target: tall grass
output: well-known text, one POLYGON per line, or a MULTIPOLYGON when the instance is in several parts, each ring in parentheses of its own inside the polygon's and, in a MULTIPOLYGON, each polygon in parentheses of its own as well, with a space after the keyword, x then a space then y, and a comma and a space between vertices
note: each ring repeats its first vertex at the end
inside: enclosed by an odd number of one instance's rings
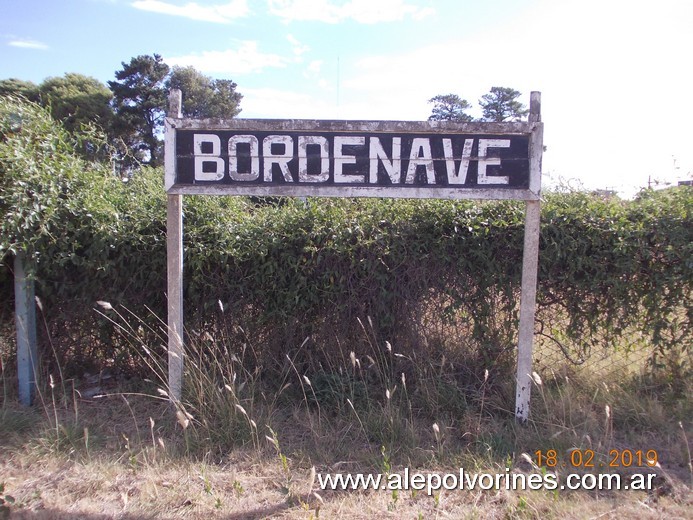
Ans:
MULTIPOLYGON (((689 428, 691 381, 685 377, 671 386, 671 372, 643 370, 604 379, 589 361, 579 366, 567 362, 537 365, 534 381, 531 422, 527 428, 516 428, 512 410, 514 383, 512 374, 501 372, 497 366, 485 366, 482 377, 466 366, 479 360, 472 350, 404 351, 378 336, 378 329, 369 318, 355 321, 363 339, 346 355, 310 361, 311 338, 307 338, 284 358, 264 366, 261 341, 248 336, 241 327, 187 331, 183 396, 179 402, 171 400, 167 380, 165 324, 139 318, 125 308, 100 301, 98 312, 113 323, 132 351, 149 370, 149 376, 131 388, 110 392, 122 398, 135 429, 126 442, 158 447, 165 439, 169 452, 216 460, 240 446, 260 453, 267 448, 266 437, 272 428, 286 445, 311 448, 318 458, 345 457, 356 442, 364 447, 364 456, 375 464, 383 445, 391 456, 426 461, 461 452, 507 457, 543 442, 565 451, 575 446, 606 450, 617 443, 657 433, 664 424, 683 425, 683 434, 689 428), (138 396, 172 408, 173 413, 159 412, 156 436, 148 421, 137 419, 128 399, 138 396)), ((80 418, 80 382, 59 375, 44 378, 49 383, 40 389, 39 402, 48 428, 43 438, 46 449, 88 452, 98 435, 80 418)), ((21 414, 12 412, 5 394, 1 412, 7 431, 30 427, 31 420, 22 423, 21 414)), ((6 394, 8 369, 2 364, 3 389, 6 394)))
MULTIPOLYGON (((188 331, 182 400, 173 403, 177 417, 170 441, 187 455, 215 460, 240 447, 260 453, 268 449, 266 438, 274 430, 284 446, 298 447, 319 460, 348 457, 355 443, 363 447, 362 458, 377 466, 383 446, 392 460, 423 462, 476 454, 488 460, 504 459, 543 445, 564 452, 577 447, 593 449, 602 454, 613 448, 651 435, 655 439, 663 424, 685 424, 691 414, 690 379, 679 382, 685 389, 657 386, 652 370, 631 371, 614 380, 611 374, 605 380, 589 361, 581 365, 554 363, 535 372, 531 420, 526 428, 515 426, 513 413, 514 377, 490 365, 479 378, 465 368, 465 363, 478 362, 478 357, 466 360, 464 352, 444 351, 428 357, 414 350, 400 352, 396 345, 380 339, 371 319, 356 321, 364 339, 347 354, 311 364, 305 354, 312 346, 308 337, 282 360, 273 360, 269 367, 259 363, 261 346, 242 330, 188 331)), ((125 310, 108 309, 101 312, 111 320, 130 322, 118 326, 151 369, 151 395, 157 399, 169 399, 162 323, 156 331, 131 323, 136 319, 125 310), (161 345, 147 347, 141 342, 156 332, 161 345)), ((674 457, 684 457, 680 449, 674 457)), ((628 355, 625 351, 612 356, 628 355)))
MULTIPOLYGON (((299 361, 311 345, 310 337, 295 347, 291 355, 266 367, 258 362, 260 345, 242 330, 188 331, 182 400, 171 401, 166 379, 165 326, 149 327, 126 309, 101 303, 100 312, 111 320, 150 370, 147 380, 124 382, 97 398, 82 398, 82 382, 47 377, 32 424, 23 428, 4 421, 1 428, 16 434, 3 436, 6 446, 19 446, 39 454, 49 454, 89 464, 107 455, 136 473, 180 460, 208 466, 247 456, 272 470, 272 478, 283 494, 286 506, 318 512, 324 500, 314 493, 314 472, 330 470, 393 473, 404 467, 444 470, 463 466, 467 471, 554 471, 563 475, 571 469, 567 464, 572 450, 595 452, 595 463, 608 463, 610 450, 658 450, 659 492, 682 504, 693 478, 690 459, 691 380, 681 382, 684 392, 661 383, 670 376, 637 369, 606 377, 588 359, 581 365, 552 363, 548 368, 537 362, 530 420, 520 427, 513 415, 514 380, 491 366, 477 379, 464 369, 465 357, 448 351, 429 357, 381 340, 371 319, 356 321, 363 338, 347 355, 313 364, 299 361), (556 450, 559 467, 537 467, 536 451, 556 450)), ((506 514, 511 516, 534 507, 537 511, 557 507, 532 497, 508 502, 506 514)), ((221 509, 223 494, 202 469, 205 491, 221 509)), ((407 497, 393 492, 385 506, 390 513, 396 511, 407 497)), ((13 416, 12 397, 3 399, 2 419, 13 416)), ((447 499, 437 494, 435 509, 447 499)), ((233 488, 241 491, 244 487, 234 479, 233 488)), ((10 373, 3 363, 2 379, 10 373)), ((624 474, 638 469, 619 468, 624 474)))

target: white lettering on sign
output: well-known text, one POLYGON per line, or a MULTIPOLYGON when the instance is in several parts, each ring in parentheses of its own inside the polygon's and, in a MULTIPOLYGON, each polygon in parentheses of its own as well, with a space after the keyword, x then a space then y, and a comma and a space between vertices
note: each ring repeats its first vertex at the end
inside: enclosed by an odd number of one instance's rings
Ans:
POLYGON ((369 155, 370 161, 369 182, 376 185, 378 181, 378 161, 381 161, 386 172, 389 177, 392 184, 399 184, 401 177, 401 137, 392 137, 392 160, 388 157, 378 137, 370 137, 369 155))
POLYGON ((263 140, 263 146, 264 168, 263 177, 265 182, 272 182, 272 167, 275 163, 279 167, 285 181, 288 182, 293 182, 289 168, 289 163, 293 158, 293 140, 291 136, 279 135, 270 135, 263 140), (275 154, 271 151, 274 144, 275 148, 283 145, 283 152, 275 154))
POLYGON ((237 135, 231 137, 228 142, 229 158, 229 174, 232 179, 238 181, 254 181, 258 179, 260 173, 259 146, 257 138, 252 135, 237 135), (238 166, 238 156, 237 149, 239 144, 245 144, 249 145, 250 151, 250 171, 246 172, 240 172, 238 166))
POLYGON ((477 162, 477 185, 509 185, 509 175, 489 175, 489 167, 501 166, 502 160, 498 153, 489 155, 489 149, 511 148, 511 139, 481 138, 464 138, 455 142, 449 137, 411 137, 410 146, 403 150, 402 136, 390 137, 389 155, 386 149, 388 137, 343 135, 328 137, 320 135, 269 135, 263 138, 261 145, 256 135, 232 135, 227 142, 228 157, 222 155, 222 142, 217 134, 193 134, 194 181, 220 181, 224 178, 226 162, 230 179, 239 182, 263 181, 271 184, 278 173, 285 183, 325 183, 331 180, 336 184, 365 184, 376 185, 389 180, 390 185, 442 184, 452 186, 467 185, 471 161, 477 162), (476 156, 471 155, 476 141, 478 143, 476 156), (438 181, 436 177, 436 160, 438 169, 438 181), (408 160, 404 173, 403 162, 408 160))
POLYGON ((502 164, 500 158, 491 158, 487 157, 488 148, 510 148, 510 140, 506 139, 479 139, 479 148, 478 179, 478 184, 509 184, 509 177, 505 176, 497 176, 487 177, 487 166, 502 164))
POLYGON ((451 139, 442 139, 445 158, 448 183, 452 185, 463 185, 466 181, 474 139, 465 139, 459 168, 456 173, 451 139))
POLYGON ((326 138, 321 136, 299 136, 298 141, 299 169, 298 167, 299 178, 299 182, 326 182, 329 178, 329 153, 328 142, 326 138), (308 146, 314 147, 318 146, 320 159, 320 171, 316 174, 308 172, 308 146))
POLYGON ((195 134, 193 142, 195 158, 195 180, 208 181, 218 181, 222 179, 224 175, 224 160, 220 157, 221 147, 220 139, 217 135, 209 134, 195 134), (204 148, 209 148, 210 152, 205 152, 204 148), (204 143, 210 146, 204 147, 204 143))
POLYGON ((365 146, 365 137, 360 136, 356 137, 348 136, 338 136, 334 138, 334 155, 335 159, 334 168, 334 183, 366 183, 366 178, 365 174, 359 175, 345 175, 343 172, 343 165, 348 164, 356 164, 356 156, 352 155, 345 155, 343 149, 344 145, 365 146))
POLYGON ((414 183, 418 167, 423 166, 426 170, 426 176, 428 184, 435 184, 435 173, 430 141, 428 138, 413 138, 409 164, 406 176, 405 183, 410 184, 414 183))

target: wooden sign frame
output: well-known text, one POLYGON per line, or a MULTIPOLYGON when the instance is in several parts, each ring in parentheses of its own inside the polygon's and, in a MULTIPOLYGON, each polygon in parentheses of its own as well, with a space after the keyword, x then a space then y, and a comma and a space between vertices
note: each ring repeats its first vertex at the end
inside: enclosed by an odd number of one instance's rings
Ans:
POLYGON ((416 198, 511 200, 524 200, 526 204, 516 383, 516 419, 522 423, 528 419, 532 377, 532 351, 536 295, 540 222, 541 166, 543 147, 543 126, 540 115, 541 93, 531 92, 529 122, 495 123, 469 123, 382 121, 261 120, 254 119, 196 120, 181 118, 181 91, 172 90, 169 100, 169 116, 165 121, 165 186, 167 195, 168 345, 169 393, 173 401, 181 399, 184 359, 183 268, 183 194, 223 195, 416 198))

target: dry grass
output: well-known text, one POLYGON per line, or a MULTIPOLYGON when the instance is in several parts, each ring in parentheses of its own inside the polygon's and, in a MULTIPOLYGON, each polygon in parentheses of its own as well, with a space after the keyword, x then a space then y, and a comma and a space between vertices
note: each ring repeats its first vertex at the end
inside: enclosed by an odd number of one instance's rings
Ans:
MULTIPOLYGON (((676 393, 666 383, 668 374, 648 374, 622 354, 615 355, 627 370, 605 372, 588 363, 581 365, 537 362, 531 421, 520 427, 512 417, 513 381, 491 374, 474 385, 459 376, 460 360, 421 358, 369 339, 362 349, 328 367, 308 368, 287 358, 281 377, 264 378, 262 370, 248 368, 253 345, 236 352, 223 347, 210 350, 207 341, 194 346, 187 364, 184 399, 174 409, 165 398, 165 383, 98 378, 58 381, 42 389, 38 405, 29 410, 18 407, 14 395, 5 395, 0 410, 0 483, 15 502, 9 505, 12 518, 82 518, 89 519, 200 518, 248 519, 275 518, 690 518, 693 471, 691 464, 691 380, 679 382, 676 393), (597 463, 608 462, 610 450, 657 450, 660 465, 656 468, 620 468, 618 473, 657 472, 656 487, 650 491, 443 491, 430 496, 422 491, 319 491, 313 472, 403 473, 405 467, 420 473, 494 472, 546 472, 528 463, 523 455, 555 449, 559 460, 554 470, 561 476, 572 471, 568 464, 570 449, 594 450, 597 463)), ((149 352, 152 374, 164 374, 163 365, 149 352)), ((1 379, 5 393, 14 386, 6 369, 1 379)))
MULTIPOLYGON (((386 491, 351 492, 320 492, 321 500, 310 494, 318 490, 311 483, 311 468, 315 461, 303 446, 293 446, 288 439, 283 449, 287 450, 288 475, 269 442, 260 451, 251 447, 239 448, 217 461, 202 461, 171 455, 162 447, 141 447, 133 455, 124 444, 119 449, 105 445, 87 457, 84 453, 47 451, 31 444, 14 443, 6 452, 0 465, 0 479, 16 500, 12 518, 84 518, 88 519, 193 518, 257 519, 262 518, 607 518, 689 518, 691 503, 686 485, 675 475, 668 476, 669 489, 660 488, 654 493, 628 492, 595 493, 582 491, 558 494, 546 491, 517 492, 511 491, 444 491, 433 496, 404 490, 396 496, 386 491)), ((448 472, 463 464, 478 471, 503 472, 502 465, 472 454, 461 460, 459 455, 443 455, 442 460, 434 458, 416 468, 420 472, 448 472)), ((317 469, 324 471, 377 471, 367 463, 369 447, 349 446, 354 452, 351 460, 339 460, 330 465, 323 462, 317 469)), ((279 426, 284 430, 291 429, 291 420, 279 426)), ((401 471, 402 467, 396 464, 390 471, 401 471)), ((98 416, 104 410, 91 410, 98 416)))

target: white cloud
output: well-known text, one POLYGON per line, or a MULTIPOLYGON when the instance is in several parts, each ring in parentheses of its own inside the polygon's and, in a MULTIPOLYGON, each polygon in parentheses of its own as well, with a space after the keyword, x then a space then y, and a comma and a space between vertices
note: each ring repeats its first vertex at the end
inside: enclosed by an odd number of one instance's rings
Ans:
POLYGON ((243 117, 260 118, 320 118, 325 106, 319 109, 319 105, 325 105, 320 100, 316 100, 313 96, 309 94, 269 88, 243 89, 243 117))
POLYGON ((309 63, 309 64, 307 68, 307 72, 310 74, 315 75, 319 75, 323 64, 323 60, 314 60, 309 63))
POLYGON ((219 51, 210 51, 174 57, 168 57, 164 60, 170 65, 191 66, 205 73, 219 73, 233 75, 258 73, 267 68, 281 68, 286 66, 288 59, 278 55, 259 51, 257 41, 242 41, 238 49, 230 49, 219 51))
MULTIPOLYGON (((339 104, 334 92, 327 89, 323 91, 322 95, 316 95, 316 91, 306 92, 301 92, 269 88, 244 89, 242 105, 243 109, 242 117, 253 118, 302 119, 358 119, 353 114, 368 113, 368 103, 339 104)), ((321 88, 320 82, 316 85, 321 88)))
POLYGON ((194 2, 190 2, 182 5, 175 4, 159 0, 137 0, 131 4, 134 8, 157 13, 184 17, 192 20, 226 24, 236 19, 244 17, 249 14, 249 9, 247 4, 247 0, 233 0, 225 4, 211 5, 200 5, 194 2))
POLYGON ((28 39, 15 39, 8 42, 8 45, 14 47, 30 49, 39 50, 46 50, 49 48, 48 45, 39 41, 28 39))
POLYGON ((333 87, 329 81, 323 76, 323 67, 324 63, 323 60, 313 60, 304 68, 302 75, 312 86, 316 86, 321 90, 333 90, 333 87))
POLYGON ((392 108, 395 106, 406 106, 410 99, 407 94, 394 91, 389 94, 390 102, 379 96, 370 97, 366 96, 340 100, 334 86, 324 79, 313 80, 313 89, 294 90, 269 88, 243 88, 242 117, 254 118, 319 119, 382 120, 413 119, 417 118, 397 117, 404 112, 392 108))
POLYGON ((281 18, 286 22, 295 21, 317 21, 334 24, 349 19, 365 24, 398 21, 408 17, 418 20, 430 15, 435 11, 431 8, 419 7, 403 0, 351 0, 334 3, 329 0, 268 0, 269 12, 281 18))
MULTIPOLYGON (((261 110, 259 117, 273 117, 426 120, 432 108, 426 101, 435 94, 457 93, 476 106, 479 98, 493 86, 510 86, 523 92, 522 102, 528 104, 530 90, 540 90, 543 95, 542 117, 546 124, 544 172, 568 179, 576 179, 588 188, 613 187, 624 192, 647 184, 648 176, 667 179, 693 170, 693 126, 693 105, 681 102, 680 92, 693 82, 693 73, 687 65, 685 50, 693 48, 693 32, 689 28, 693 15, 693 3, 675 0, 665 0, 641 9, 630 9, 627 3, 584 0, 579 8, 570 2, 540 1, 518 19, 444 42, 435 42, 401 54, 373 55, 354 62, 343 61, 339 88, 335 91, 312 92, 312 96, 286 92, 244 97, 244 113, 261 110), (674 158, 680 170, 674 172, 674 158)), ((313 5, 325 7, 327 2, 316 0, 313 5)), ((471 114, 480 117, 478 106, 471 114)))
POLYGON ((304 54, 310 50, 310 47, 301 43, 298 39, 293 36, 292 34, 287 35, 287 39, 291 45, 294 54, 298 59, 304 54))

